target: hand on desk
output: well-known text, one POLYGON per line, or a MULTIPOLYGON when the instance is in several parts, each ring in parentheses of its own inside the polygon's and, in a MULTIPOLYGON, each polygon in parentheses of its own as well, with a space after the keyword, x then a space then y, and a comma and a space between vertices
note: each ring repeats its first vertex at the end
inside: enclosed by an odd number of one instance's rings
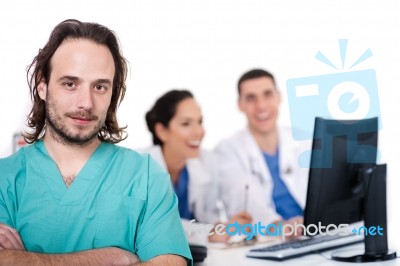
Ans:
MULTIPOLYGON (((248 212, 244 211, 243 211, 238 213, 229 220, 225 225, 226 226, 229 224, 233 224, 236 222, 241 225, 247 224, 251 224, 252 222, 252 218, 251 216, 248 212)), ((228 241, 230 237, 229 235, 225 233, 222 235, 220 235, 215 232, 214 233, 214 234, 210 236, 209 237, 209 241, 212 242, 224 242, 224 243, 228 242, 228 241)), ((215 231, 215 227, 213 230, 215 231)))
POLYGON ((281 233, 283 234, 284 232, 285 239, 288 240, 293 239, 297 237, 302 236, 303 232, 302 228, 299 226, 295 227, 296 223, 297 225, 303 224, 304 220, 302 216, 295 216, 297 217, 292 217, 292 218, 286 221, 284 220, 279 220, 274 222, 274 224, 279 225, 279 223, 282 223, 282 228, 286 231, 281 233), (283 227, 286 225, 291 225, 291 227, 283 227), (297 231, 295 231, 293 230, 297 229, 297 231))
MULTIPOLYGON (((295 216, 297 217, 293 217, 286 222, 294 226, 297 224, 297 225, 301 224, 301 226, 304 222, 304 218, 301 216, 295 216)), ((301 236, 303 233, 302 227, 297 227, 297 232, 294 233, 298 236, 301 236)))

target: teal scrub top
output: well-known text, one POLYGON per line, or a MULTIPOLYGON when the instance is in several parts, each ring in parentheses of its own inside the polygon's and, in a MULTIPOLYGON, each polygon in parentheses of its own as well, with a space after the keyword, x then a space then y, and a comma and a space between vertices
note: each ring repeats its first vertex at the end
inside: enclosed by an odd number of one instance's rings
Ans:
POLYGON ((176 254, 187 258, 190 265, 191 256, 187 241, 180 221, 177 205, 177 198, 173 191, 168 174, 147 155, 142 155, 126 148, 103 142, 97 148, 76 177, 71 186, 67 188, 55 163, 49 155, 42 140, 21 149, 13 155, 0 160, 0 222, 15 228, 19 233, 28 251, 44 253, 67 253, 105 247, 118 247, 136 254, 143 262, 162 254, 176 254))

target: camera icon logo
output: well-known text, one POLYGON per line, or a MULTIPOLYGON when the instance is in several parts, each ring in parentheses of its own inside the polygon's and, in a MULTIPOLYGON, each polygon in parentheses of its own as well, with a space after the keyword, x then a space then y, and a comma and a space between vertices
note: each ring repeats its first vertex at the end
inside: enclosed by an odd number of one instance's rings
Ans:
POLYGON ((362 119, 370 117, 380 117, 380 110, 378 92, 376 78, 376 74, 373 69, 315 76, 292 79, 287 81, 287 89, 293 137, 297 140, 303 140, 312 139, 315 116, 338 120, 355 119, 362 119))
MULTIPOLYGON (((291 123, 292 133, 294 140, 313 140, 315 116, 334 120, 360 120, 374 117, 378 117, 378 129, 382 128, 376 74, 374 69, 367 69, 366 70, 350 71, 342 71, 337 73, 289 79, 286 83, 291 123)), ((347 40, 341 39, 339 43, 340 52, 343 70, 345 67, 345 60, 347 49, 347 40)), ((368 49, 348 68, 350 69, 372 56, 372 50, 368 49)), ((299 163, 300 167, 306 167, 310 166, 309 162, 311 150, 301 155, 299 159, 299 163)), ((329 66, 339 70, 332 62, 319 51, 316 56, 316 59, 329 66)))

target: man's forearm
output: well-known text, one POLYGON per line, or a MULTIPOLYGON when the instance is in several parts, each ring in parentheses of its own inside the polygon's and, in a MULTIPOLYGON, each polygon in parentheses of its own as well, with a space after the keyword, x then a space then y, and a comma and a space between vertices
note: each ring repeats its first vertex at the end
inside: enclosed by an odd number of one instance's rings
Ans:
POLYGON ((184 266, 188 265, 186 259, 180 256, 176 255, 160 255, 146 262, 139 262, 134 264, 134 266, 161 266, 159 265, 166 266, 184 266))
POLYGON ((135 255, 119 248, 103 248, 99 249, 96 249, 73 253, 63 254, 46 254, 15 250, 0 250, 0 266, 11 265, 44 265, 42 266, 58 265, 62 266, 67 265, 119 265, 131 265, 136 262, 139 261, 135 255))

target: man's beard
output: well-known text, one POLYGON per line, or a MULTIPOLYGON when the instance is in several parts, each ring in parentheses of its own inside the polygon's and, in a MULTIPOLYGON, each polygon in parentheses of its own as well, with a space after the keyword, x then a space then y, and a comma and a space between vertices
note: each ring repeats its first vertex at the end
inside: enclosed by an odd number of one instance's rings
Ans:
POLYGON ((79 131, 76 133, 72 133, 62 121, 61 116, 57 112, 55 106, 50 99, 47 99, 46 104, 46 119, 47 127, 51 128, 49 132, 54 139, 62 144, 82 146, 89 144, 97 138, 98 134, 102 128, 105 119, 99 120, 97 116, 88 111, 83 110, 79 111, 66 113, 65 116, 70 117, 78 117, 97 121, 92 131, 91 131, 83 135, 83 131, 85 127, 81 126, 74 126, 79 131))

